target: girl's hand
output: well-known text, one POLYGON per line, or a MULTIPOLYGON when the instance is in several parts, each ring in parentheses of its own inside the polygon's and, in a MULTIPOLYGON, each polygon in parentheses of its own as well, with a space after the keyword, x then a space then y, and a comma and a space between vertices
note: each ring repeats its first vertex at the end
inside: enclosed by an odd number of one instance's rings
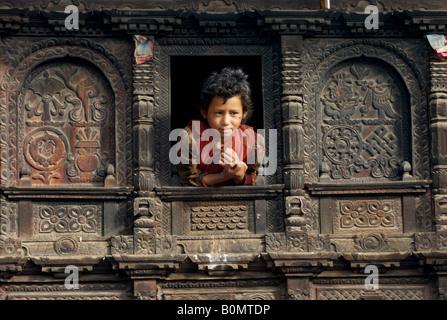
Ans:
POLYGON ((243 184, 245 177, 245 173, 248 167, 245 163, 238 158, 237 153, 233 150, 228 148, 224 150, 221 155, 221 159, 220 163, 224 168, 223 175, 233 180, 237 184, 243 184))
POLYGON ((221 161, 222 161, 224 165, 229 165, 233 166, 239 163, 240 162, 242 162, 238 157, 237 153, 233 150, 229 148, 224 149, 226 150, 222 150, 221 155, 221 161))

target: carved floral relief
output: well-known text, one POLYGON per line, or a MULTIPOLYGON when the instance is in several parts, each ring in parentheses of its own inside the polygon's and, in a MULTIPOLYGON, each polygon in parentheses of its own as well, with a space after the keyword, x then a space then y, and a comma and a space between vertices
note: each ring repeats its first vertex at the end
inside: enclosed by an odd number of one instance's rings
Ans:
POLYGON ((24 129, 25 137, 23 143, 23 152, 25 164, 31 168, 31 176, 32 184, 40 184, 49 185, 65 183, 90 183, 94 184, 103 183, 106 173, 107 164, 112 163, 114 150, 114 105, 113 96, 110 86, 101 74, 91 66, 78 61, 54 61, 36 68, 28 78, 24 86, 23 97, 24 116, 26 125, 24 129))
POLYGON ((399 176, 401 163, 410 159, 404 137, 409 131, 407 115, 408 103, 407 95, 401 82, 397 75, 379 61, 361 59, 342 63, 335 68, 325 84, 319 98, 322 110, 322 151, 324 160, 329 163, 331 179, 372 178, 395 178, 399 176))
POLYGON ((377 230, 398 231, 402 231, 402 222, 401 203, 398 198, 372 199, 345 199, 335 200, 334 232, 339 233, 377 230))

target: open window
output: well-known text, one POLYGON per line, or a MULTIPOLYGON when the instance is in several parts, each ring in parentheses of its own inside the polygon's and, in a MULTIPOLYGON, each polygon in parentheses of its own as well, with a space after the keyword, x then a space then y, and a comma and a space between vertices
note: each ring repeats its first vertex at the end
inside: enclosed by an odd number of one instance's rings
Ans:
MULTIPOLYGON (((219 246, 227 246, 230 238, 248 237, 255 247, 263 241, 262 234, 277 230, 279 223, 276 215, 277 199, 282 193, 281 175, 258 176, 258 181, 263 180, 263 184, 252 186, 230 186, 207 188, 181 186, 176 173, 176 166, 169 161, 169 150, 177 142, 168 140, 171 130, 184 128, 191 119, 201 119, 198 103, 203 82, 213 71, 219 71, 226 66, 241 67, 248 75, 252 93, 252 99, 255 107, 253 115, 246 123, 256 129, 278 129, 280 116, 279 106, 280 102, 280 92, 279 55, 274 53, 274 47, 270 45, 184 45, 172 42, 158 43, 154 51, 160 50, 155 61, 157 89, 155 96, 155 169, 157 178, 156 195, 171 208, 170 213, 163 215, 164 224, 167 228, 164 233, 179 236, 179 240, 192 242, 188 245, 195 245, 196 236, 200 238, 218 235, 223 237, 219 246), (214 220, 208 221, 207 217, 215 214, 214 220)), ((277 139, 278 143, 274 145, 277 157, 282 157, 282 146, 281 139, 277 139)), ((246 249, 252 253, 254 248, 246 249)))
MULTIPOLYGON (((200 112, 199 102, 202 85, 208 76, 213 72, 218 72, 225 67, 231 67, 240 68, 248 75, 248 79, 252 92, 252 99, 254 106, 254 113, 242 123, 252 126, 254 130, 264 128, 263 123, 262 73, 262 65, 260 56, 175 56, 171 58, 171 88, 170 92, 171 104, 171 129, 183 128, 188 124, 190 120, 198 120, 202 119, 200 112)), ((172 165, 172 184, 179 185, 176 165, 172 165)), ((177 142, 171 141, 171 147, 177 142)))
POLYGON ((263 122, 262 72, 261 56, 176 56, 171 58, 171 88, 170 92, 171 100, 171 128, 184 128, 191 119, 201 119, 198 104, 199 98, 202 85, 206 78, 214 71, 219 71, 223 68, 228 66, 233 67, 240 67, 249 76, 248 80, 251 86, 252 92, 252 98, 255 109, 251 118, 247 120, 246 124, 251 126, 255 129, 264 127, 263 122))

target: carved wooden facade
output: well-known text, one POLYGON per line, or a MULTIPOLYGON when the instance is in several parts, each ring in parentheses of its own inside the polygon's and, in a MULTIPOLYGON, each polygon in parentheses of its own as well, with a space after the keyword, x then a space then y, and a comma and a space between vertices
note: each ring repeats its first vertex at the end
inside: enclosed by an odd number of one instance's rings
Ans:
POLYGON ((328 10, 319 10, 319 1, 243 1, 211 0, 129 1, 122 7, 111 8, 107 1, 79 1, 79 30, 66 30, 64 9, 71 1, 21 1, 0 1, 0 170, 1 192, 0 223, 0 299, 317 299, 444 299, 447 295, 447 179, 447 62, 435 59, 424 35, 428 33, 443 33, 447 25, 447 7, 443 0, 426 2, 396 0, 380 6, 380 29, 368 31, 364 25, 364 1, 338 1, 328 10), (278 155, 275 174, 260 177, 256 186, 201 188, 179 186, 175 166, 169 162, 169 134, 189 106, 172 105, 175 85, 174 62, 189 58, 200 69, 204 59, 252 62, 260 86, 256 123, 258 129, 276 129, 277 141, 267 153, 278 155), (153 41, 153 56, 143 63, 135 63, 133 35, 143 34, 153 41), (379 289, 373 291, 365 289, 365 266, 374 264, 380 269, 379 289), (80 274, 79 290, 69 290, 64 285, 65 269, 69 264, 78 267, 80 274))

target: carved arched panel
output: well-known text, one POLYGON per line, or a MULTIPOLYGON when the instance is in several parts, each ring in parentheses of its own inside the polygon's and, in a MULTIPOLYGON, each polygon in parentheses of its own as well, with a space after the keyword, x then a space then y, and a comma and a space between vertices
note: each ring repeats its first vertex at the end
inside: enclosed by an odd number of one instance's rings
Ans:
MULTIPOLYGON (((51 41, 35 44, 23 56, 7 55, 5 61, 8 62, 2 82, 2 86, 7 113, 2 141, 3 155, 1 163, 2 171, 2 185, 16 187, 20 178, 29 174, 33 186, 50 186, 78 184, 97 186, 104 186, 105 169, 108 164, 112 164, 116 185, 121 186, 128 184, 131 180, 131 117, 126 116, 130 111, 129 96, 126 85, 129 76, 115 66, 115 57, 101 47, 88 41, 81 41, 67 45, 62 40, 60 45, 51 41), (50 171, 57 167, 58 171, 54 176, 50 171), (95 128, 99 130, 99 138, 95 137, 95 128), (37 151, 36 142, 41 144, 37 151), (100 145, 99 149, 96 142, 90 142, 97 140, 100 145), (71 170, 67 170, 71 162, 71 170)), ((6 41, 6 47, 13 53, 19 44, 6 41)))
MULTIPOLYGON (((399 49, 408 43, 402 43, 399 47, 384 41, 352 41, 343 42, 339 41, 329 42, 323 42, 316 46, 311 43, 307 44, 305 49, 309 51, 308 56, 302 63, 309 64, 309 68, 316 71, 305 73, 302 84, 304 119, 303 127, 304 131, 304 157, 305 183, 312 183, 318 181, 320 170, 321 139, 319 133, 321 131, 318 120, 320 111, 320 95, 324 85, 331 76, 332 70, 352 59, 360 59, 364 58, 373 59, 389 66, 387 70, 393 72, 399 76, 408 95, 408 112, 411 123, 411 158, 412 174, 416 179, 425 180, 430 180, 428 115, 427 110, 424 79, 418 66, 413 60, 404 60, 407 56, 399 49)), ((415 46, 410 48, 416 57, 416 50, 421 50, 420 46, 415 46)))
POLYGON ((320 159, 328 164, 330 177, 335 181, 360 179, 367 180, 389 179, 394 180, 401 178, 401 165, 403 161, 411 162, 411 130, 408 95, 400 77, 394 70, 384 63, 376 59, 357 58, 345 61, 335 66, 324 80, 318 99, 320 114, 320 136, 318 140, 322 141, 320 159))
POLYGON ((115 146, 115 118, 114 95, 106 79, 95 67, 78 60, 56 60, 44 64, 33 70, 27 78, 22 89, 22 100, 20 106, 20 120, 25 122, 22 135, 24 139, 20 141, 18 150, 19 156, 19 162, 31 169, 30 177, 33 185, 46 185, 84 183, 103 186, 108 164, 114 164, 115 146))
POLYGON ((319 211, 321 230, 326 233, 348 233, 373 230, 379 220, 382 229, 393 232, 419 230, 431 230, 431 223, 423 224, 432 220, 430 192, 425 189, 430 179, 428 112, 426 97, 426 82, 423 64, 424 45, 408 41, 397 43, 386 40, 319 40, 307 40, 303 46, 302 62, 313 72, 303 72, 302 90, 303 94, 304 170, 304 180, 319 211), (365 214, 375 216, 376 209, 387 216, 392 213, 394 224, 382 219, 350 228, 341 224, 341 220, 349 208, 364 207, 365 202, 372 204, 365 214), (372 86, 379 84, 390 92, 386 95, 374 97, 364 79, 370 80, 372 86), (380 111, 380 106, 373 107, 372 98, 392 103, 393 110, 399 117, 390 112, 380 111), (411 163, 410 180, 405 181, 401 172, 396 171, 402 160, 411 163), (393 161, 379 163, 381 153, 393 161), (347 132, 338 131, 341 126, 352 128, 347 132), (332 153, 325 154, 324 147, 332 147, 332 153), (426 186, 418 190, 411 187, 417 184, 426 186), (376 202, 379 198, 384 205, 377 207, 376 202), (388 192, 396 195, 383 197, 388 192), (368 151, 366 145, 375 147, 368 151), (363 165, 353 165, 363 160, 363 165), (318 195, 329 195, 318 199, 318 195))

